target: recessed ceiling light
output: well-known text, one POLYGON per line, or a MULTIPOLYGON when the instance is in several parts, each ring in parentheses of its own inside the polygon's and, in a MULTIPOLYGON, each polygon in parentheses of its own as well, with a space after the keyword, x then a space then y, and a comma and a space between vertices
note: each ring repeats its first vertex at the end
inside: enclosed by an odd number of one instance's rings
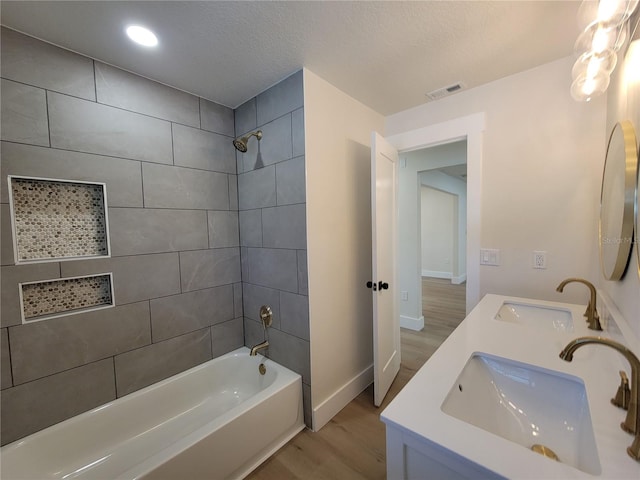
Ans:
POLYGON ((158 40, 156 36, 153 32, 146 28, 138 25, 132 25, 126 28, 126 32, 130 39, 139 44, 148 47, 153 47, 158 44, 158 40))

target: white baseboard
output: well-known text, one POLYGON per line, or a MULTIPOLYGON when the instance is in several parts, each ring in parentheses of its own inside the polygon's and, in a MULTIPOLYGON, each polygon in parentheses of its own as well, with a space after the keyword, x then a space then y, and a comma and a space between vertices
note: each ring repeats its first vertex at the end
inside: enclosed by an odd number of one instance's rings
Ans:
POLYGON ((461 284, 466 281, 467 277, 466 273, 459 276, 453 276, 451 279, 451 283, 454 284, 461 284))
POLYGON ((400 317, 400 327, 405 328, 416 331, 421 331, 424 327, 424 316, 420 316, 419 318, 415 318, 402 315, 400 317))
POLYGON ((312 410, 312 430, 316 432, 322 428, 327 423, 350 402, 356 397, 373 382, 373 365, 370 365, 346 383, 329 397, 312 410))
POLYGON ((422 277, 429 277, 436 278, 451 279, 452 277, 452 273, 450 272, 432 271, 423 269, 421 273, 422 277))

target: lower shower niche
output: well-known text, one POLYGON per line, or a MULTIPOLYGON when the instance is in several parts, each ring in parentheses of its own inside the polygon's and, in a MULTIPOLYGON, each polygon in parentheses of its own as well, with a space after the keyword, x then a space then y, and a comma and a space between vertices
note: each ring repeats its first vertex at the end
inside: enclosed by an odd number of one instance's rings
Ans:
POLYGON ((29 177, 8 176, 15 259, 16 264, 89 258, 109 256, 109 243, 105 184, 29 177))
POLYGON ((114 302, 111 273, 89 276, 20 283, 19 287, 22 318, 22 323, 29 323, 58 317, 71 314, 81 313, 114 306, 114 302))

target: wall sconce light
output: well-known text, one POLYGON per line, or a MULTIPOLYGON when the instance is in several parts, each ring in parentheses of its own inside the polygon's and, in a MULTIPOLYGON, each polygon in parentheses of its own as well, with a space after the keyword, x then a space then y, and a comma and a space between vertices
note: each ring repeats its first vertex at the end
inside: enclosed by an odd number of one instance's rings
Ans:
POLYGON ((571 88, 571 96, 578 101, 589 101, 605 92, 609 85, 610 75, 617 63, 617 53, 625 43, 629 35, 629 29, 628 20, 638 5, 639 0, 583 0, 578 12, 578 22, 583 31, 578 37, 574 47, 575 53, 579 56, 572 69, 573 82, 571 88))

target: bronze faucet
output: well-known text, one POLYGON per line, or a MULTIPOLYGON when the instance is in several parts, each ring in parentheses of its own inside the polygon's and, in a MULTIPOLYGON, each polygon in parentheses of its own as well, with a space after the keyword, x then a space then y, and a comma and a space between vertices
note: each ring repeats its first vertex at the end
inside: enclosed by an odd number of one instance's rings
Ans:
POLYGON ((584 316, 587 317, 588 327, 589 329, 601 331, 602 330, 599 319, 599 315, 596 308, 596 300, 597 296, 595 286, 590 282, 580 278, 568 278, 560 283, 556 289, 557 292, 563 292, 564 287, 569 283, 574 282, 584 283, 589 289, 591 294, 589 303, 585 312, 584 316))
POLYGON ((589 344, 601 344, 612 348, 618 351, 627 359, 631 366, 631 392, 627 415, 625 421, 621 424, 621 428, 626 432, 636 434, 632 445, 627 448, 627 453, 636 460, 640 461, 640 414, 639 410, 640 404, 639 392, 640 370, 640 360, 626 347, 614 341, 608 339, 597 337, 580 337, 573 340, 567 344, 560 354, 560 358, 571 363, 575 351, 582 346, 589 344))

